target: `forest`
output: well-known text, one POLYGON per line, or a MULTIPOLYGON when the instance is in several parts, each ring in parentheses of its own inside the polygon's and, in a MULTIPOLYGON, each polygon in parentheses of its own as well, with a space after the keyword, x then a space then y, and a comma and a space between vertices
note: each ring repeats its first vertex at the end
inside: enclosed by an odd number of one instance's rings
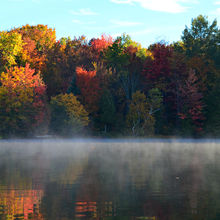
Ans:
POLYGON ((29 137, 46 134, 64 137, 84 136, 103 137, 220 137, 220 30, 217 24, 217 20, 210 22, 206 16, 200 15, 192 20, 190 27, 185 27, 179 41, 171 43, 161 41, 153 44, 146 48, 142 47, 140 43, 133 41, 129 35, 123 34, 115 39, 108 35, 103 35, 99 38, 94 38, 88 41, 86 37, 64 38, 57 40, 55 30, 45 25, 40 25, 33 26, 27 25, 9 30, 0 32, 0 138, 29 137))

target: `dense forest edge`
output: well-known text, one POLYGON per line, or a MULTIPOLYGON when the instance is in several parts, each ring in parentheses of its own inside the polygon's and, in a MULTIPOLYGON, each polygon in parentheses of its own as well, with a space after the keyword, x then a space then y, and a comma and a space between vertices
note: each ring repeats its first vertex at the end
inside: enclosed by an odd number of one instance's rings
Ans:
POLYGON ((55 30, 45 25, 39 25, 33 26, 27 25, 7 31, 0 31, 0 138, 29 137, 48 135, 67 137, 81 136, 104 137, 121 137, 125 136, 140 137, 220 137, 220 31, 217 24, 217 20, 210 22, 206 16, 200 15, 192 20, 191 26, 184 29, 180 41, 169 44, 165 42, 154 43, 147 48, 143 48, 140 43, 133 41, 129 35, 123 34, 115 39, 107 35, 103 35, 99 38, 94 38, 89 41, 83 36, 76 38, 62 38, 57 41, 55 30))

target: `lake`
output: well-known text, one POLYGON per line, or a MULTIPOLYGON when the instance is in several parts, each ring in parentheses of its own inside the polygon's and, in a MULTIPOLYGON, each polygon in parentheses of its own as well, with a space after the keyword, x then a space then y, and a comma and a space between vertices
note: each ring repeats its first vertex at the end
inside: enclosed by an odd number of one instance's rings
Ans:
POLYGON ((106 220, 114 219, 127 220, 204 220, 220 220, 220 140, 162 140, 158 139, 144 140, 100 140, 96 139, 74 140, 44 140, 35 140, 0 140, 0 220, 31 219, 47 220, 91 219, 106 220))

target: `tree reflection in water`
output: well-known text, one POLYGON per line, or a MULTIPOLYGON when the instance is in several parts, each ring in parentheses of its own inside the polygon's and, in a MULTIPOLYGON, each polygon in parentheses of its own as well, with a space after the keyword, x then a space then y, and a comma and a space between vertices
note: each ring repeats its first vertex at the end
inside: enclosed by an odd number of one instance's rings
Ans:
POLYGON ((79 144, 68 142, 60 148, 58 143, 34 143, 33 150, 28 150, 24 142, 22 147, 10 148, 8 142, 0 152, 0 219, 40 219, 44 220, 92 219, 121 219, 180 220, 205 220, 209 219, 216 220, 220 218, 220 144, 188 143, 178 143, 174 144, 166 143, 119 143, 111 143, 79 144))

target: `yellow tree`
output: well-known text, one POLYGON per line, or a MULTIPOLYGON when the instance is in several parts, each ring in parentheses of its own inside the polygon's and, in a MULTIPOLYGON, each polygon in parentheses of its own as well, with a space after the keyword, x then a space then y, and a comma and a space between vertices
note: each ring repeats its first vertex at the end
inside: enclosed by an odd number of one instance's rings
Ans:
POLYGON ((136 136, 143 135, 150 135, 154 133, 154 123, 155 125, 154 113, 160 110, 161 103, 162 101, 162 97, 160 92, 157 88, 153 88, 155 89, 150 90, 147 98, 144 93, 137 91, 132 95, 132 99, 129 106, 129 112, 128 112, 126 120, 128 128, 131 129, 132 135, 136 136))
POLYGON ((68 94, 60 94, 56 96, 51 98, 51 122, 50 126, 52 131, 55 133, 63 135, 73 135, 83 130, 83 128, 87 126, 89 122, 88 112, 84 109, 84 107, 77 99, 72 93, 68 94))
POLYGON ((152 133, 153 132, 154 122, 154 118, 149 114, 150 108, 149 104, 147 101, 145 94, 140 92, 139 90, 132 95, 132 99, 130 104, 129 107, 129 111, 127 115, 127 125, 130 130, 131 128, 132 134, 132 135, 136 136, 137 135, 143 135, 147 134, 145 132, 150 133, 148 132, 152 133))
POLYGON ((3 32, 5 31, 1 32, 0 33, 0 71, 5 70, 6 67, 10 67, 17 64, 17 62, 16 60, 18 56, 21 56, 22 51, 24 43, 23 45, 23 43, 21 34, 17 33, 3 32))

